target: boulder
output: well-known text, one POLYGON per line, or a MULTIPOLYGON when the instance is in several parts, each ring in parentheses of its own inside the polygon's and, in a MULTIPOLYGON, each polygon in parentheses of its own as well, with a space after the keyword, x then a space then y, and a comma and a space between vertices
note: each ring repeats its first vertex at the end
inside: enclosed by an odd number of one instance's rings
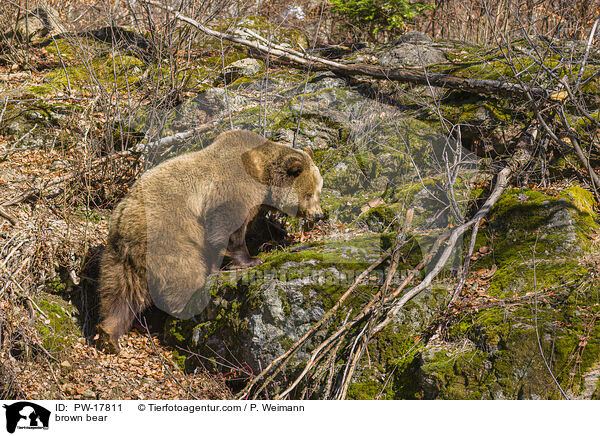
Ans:
POLYGON ((234 62, 226 66, 222 75, 216 77, 216 83, 221 83, 224 79, 229 84, 243 77, 251 77, 263 71, 264 67, 263 63, 253 58, 246 58, 234 62))
POLYGON ((593 195, 589 192, 575 185, 554 196, 524 189, 509 190, 502 197, 493 211, 487 236, 479 243, 491 245, 491 255, 476 255, 475 268, 484 271, 492 270, 492 279, 474 285, 469 291, 481 295, 480 304, 462 312, 449 329, 444 340, 438 338, 430 341, 410 364, 408 372, 414 380, 407 398, 445 399, 558 399, 563 397, 558 386, 571 398, 588 399, 600 398, 598 375, 600 367, 600 327, 595 324, 600 287, 593 277, 593 263, 597 250, 588 235, 598 232, 593 195))
POLYGON ((401 36, 393 41, 391 45, 384 50, 379 50, 376 55, 380 65, 391 68, 419 65, 428 65, 442 63, 448 60, 443 49, 436 47, 431 38, 431 37, 420 32, 410 32, 401 36))
POLYGON ((31 13, 26 14, 19 19, 15 26, 15 33, 18 38, 23 41, 35 42, 42 39, 58 26, 59 21, 57 12, 53 8, 48 5, 36 7, 31 13))

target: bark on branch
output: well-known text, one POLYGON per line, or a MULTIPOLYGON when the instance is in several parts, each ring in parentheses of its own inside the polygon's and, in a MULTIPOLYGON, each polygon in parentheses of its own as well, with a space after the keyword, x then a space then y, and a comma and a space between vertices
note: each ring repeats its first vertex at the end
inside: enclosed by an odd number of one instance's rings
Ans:
POLYGON ((529 87, 519 84, 487 79, 475 79, 452 76, 445 74, 407 68, 399 68, 389 69, 356 65, 348 65, 301 52, 275 44, 253 33, 249 36, 257 40, 253 41, 238 36, 220 32, 205 26, 193 19, 184 15, 172 8, 152 0, 143 0, 148 4, 167 10, 173 14, 174 19, 187 23, 208 35, 221 40, 226 40, 252 49, 262 54, 268 54, 271 58, 275 57, 294 66, 304 66, 310 64, 313 70, 326 70, 347 76, 367 76, 380 79, 453 89, 482 94, 515 97, 526 99, 528 94, 544 99, 548 98, 554 91, 541 87, 529 87))

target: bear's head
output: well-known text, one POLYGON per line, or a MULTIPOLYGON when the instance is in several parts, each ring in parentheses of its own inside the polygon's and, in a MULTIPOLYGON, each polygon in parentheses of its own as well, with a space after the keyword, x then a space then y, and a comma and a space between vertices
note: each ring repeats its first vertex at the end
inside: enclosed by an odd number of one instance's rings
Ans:
POLYGON ((246 152, 242 156, 244 167, 248 173, 255 179, 268 187, 268 194, 264 204, 279 210, 291 216, 299 216, 311 220, 319 220, 324 216, 319 203, 323 180, 313 160, 312 152, 309 148, 302 151, 271 141, 266 141, 265 143, 246 152))

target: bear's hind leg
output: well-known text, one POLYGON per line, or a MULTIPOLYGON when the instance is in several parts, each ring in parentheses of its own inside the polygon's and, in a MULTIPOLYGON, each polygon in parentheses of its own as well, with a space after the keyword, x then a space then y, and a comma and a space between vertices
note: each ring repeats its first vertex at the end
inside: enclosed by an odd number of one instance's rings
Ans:
POLYGON ((98 338, 96 342, 97 347, 107 352, 115 354, 119 352, 118 338, 129 330, 135 317, 150 305, 150 300, 145 281, 145 271, 138 271, 126 260, 121 260, 110 243, 105 249, 101 267, 101 280, 99 292, 100 302, 100 317, 101 321, 98 327, 98 338))
POLYGON ((130 328, 135 317, 133 310, 128 306, 126 301, 113 304, 113 310, 109 312, 98 327, 98 338, 96 342, 99 348, 108 353, 117 355, 120 350, 118 342, 119 337, 126 333, 130 328))

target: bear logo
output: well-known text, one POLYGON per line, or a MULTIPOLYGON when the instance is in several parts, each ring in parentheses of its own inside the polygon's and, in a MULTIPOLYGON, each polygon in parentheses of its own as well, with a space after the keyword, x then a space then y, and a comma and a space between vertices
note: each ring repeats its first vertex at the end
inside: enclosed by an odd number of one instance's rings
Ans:
POLYGON ((8 405, 4 405, 6 418, 6 428, 9 433, 14 433, 17 427, 22 428, 39 428, 48 429, 50 416, 51 412, 43 407, 31 402, 26 401, 22 401, 8 405))

